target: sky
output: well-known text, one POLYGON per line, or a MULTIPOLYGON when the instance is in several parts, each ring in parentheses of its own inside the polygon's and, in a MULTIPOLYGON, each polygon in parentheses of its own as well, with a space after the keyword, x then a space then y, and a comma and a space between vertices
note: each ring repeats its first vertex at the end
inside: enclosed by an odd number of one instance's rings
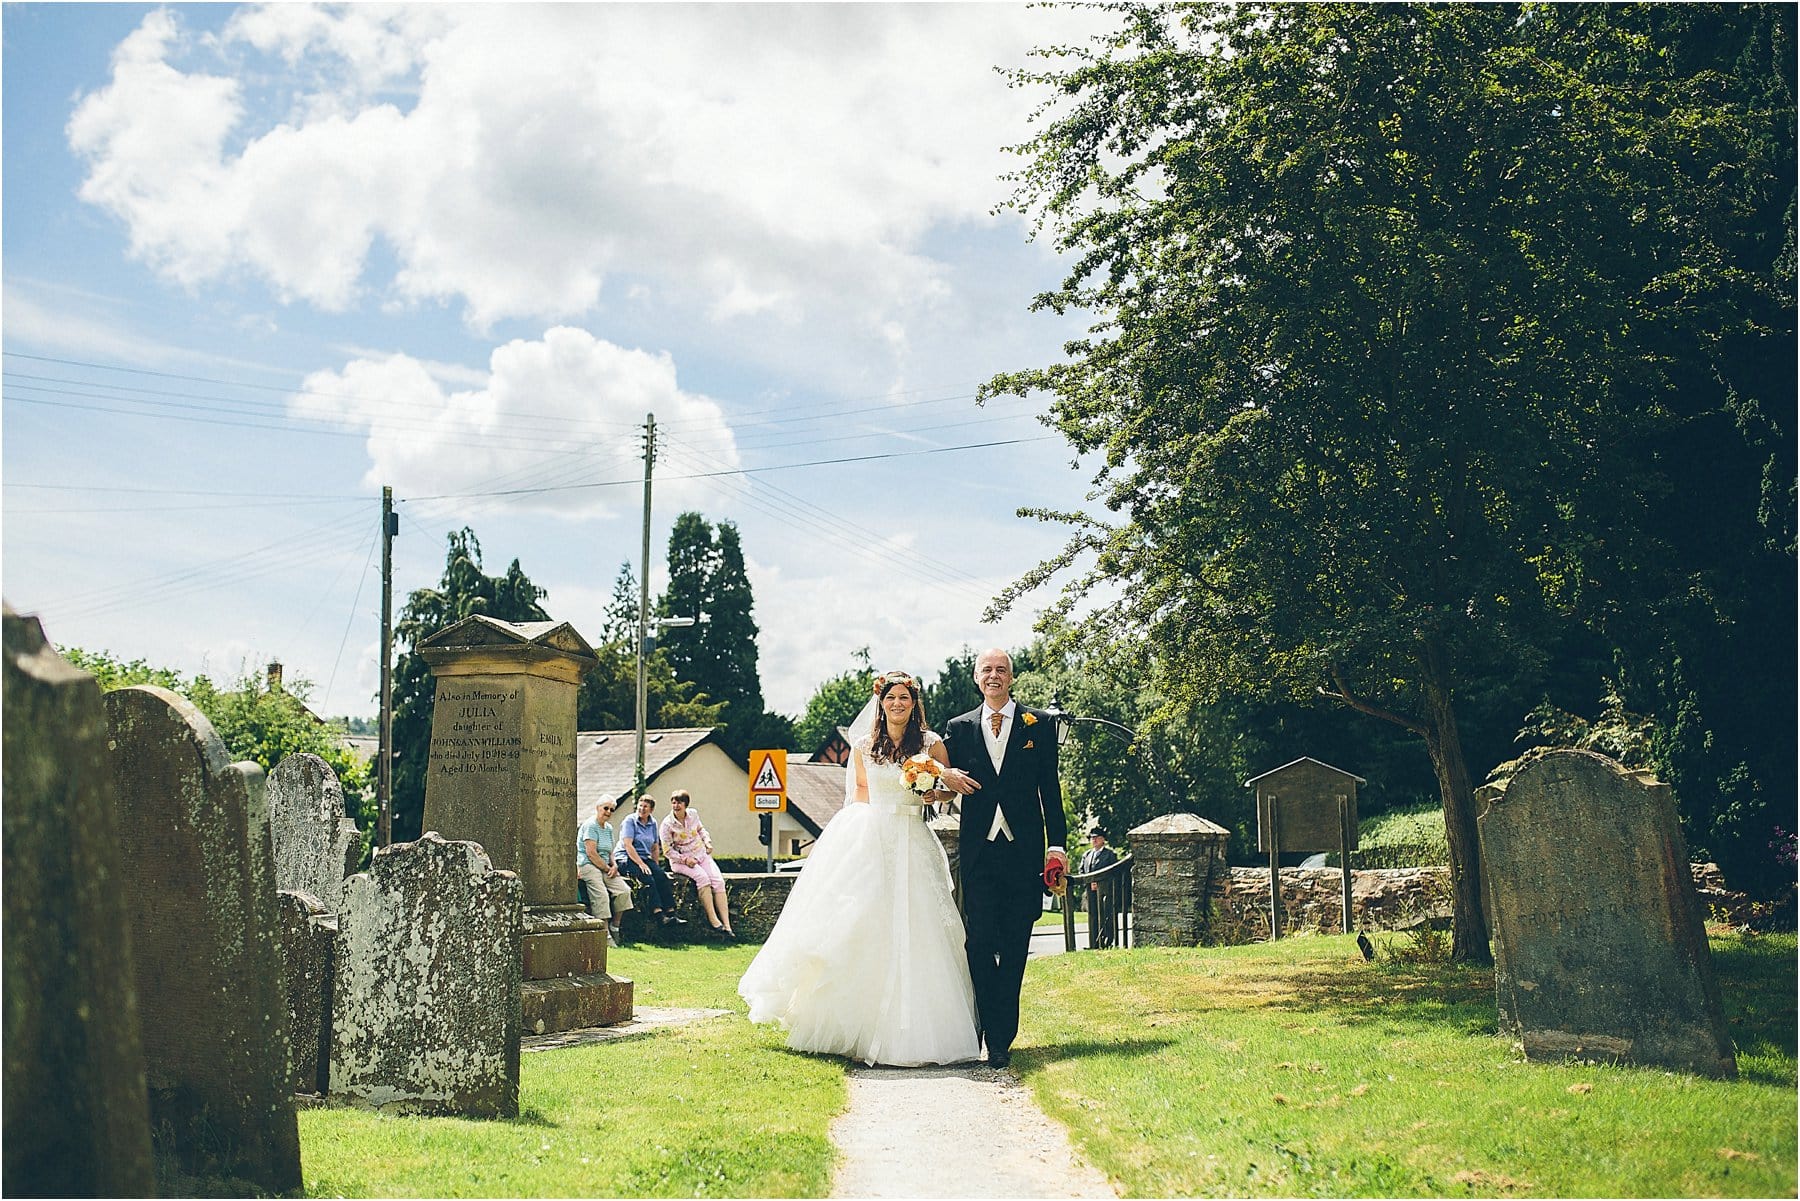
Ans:
POLYGON ((1004 201, 1041 92, 1012 86, 996 69, 1032 65, 1031 49, 1085 38, 1100 16, 990 4, 227 6, 7 4, 0 11, 0 236, 3 420, 0 425, 0 588, 13 609, 39 615, 52 641, 228 680, 278 659, 325 716, 376 713, 380 622, 379 493, 391 485, 401 519, 394 550, 395 606, 442 575, 448 533, 473 528, 490 575, 519 560, 550 613, 595 641, 620 567, 640 559, 643 421, 657 421, 650 583, 660 590, 669 526, 686 509, 739 526, 754 594, 765 703, 792 716, 866 645, 876 666, 932 674, 961 647, 1021 646, 1054 590, 1037 591, 997 624, 980 621, 992 596, 1065 544, 1068 528, 1016 515, 1021 506, 1091 510, 1092 472, 1043 420, 1044 398, 973 401, 994 373, 1051 363, 1085 322, 1029 309, 1067 266, 1004 201))

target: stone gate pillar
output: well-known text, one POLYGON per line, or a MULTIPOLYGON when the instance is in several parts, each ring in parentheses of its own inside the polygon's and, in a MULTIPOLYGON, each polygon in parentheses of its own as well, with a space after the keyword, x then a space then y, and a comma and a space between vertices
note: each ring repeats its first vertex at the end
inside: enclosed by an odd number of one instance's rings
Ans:
POLYGON ((597 662, 591 648, 567 622, 509 623, 477 614, 421 640, 417 647, 436 677, 423 826, 448 840, 480 843, 496 869, 517 873, 524 893, 523 1022, 527 1034, 620 1023, 631 1016, 631 982, 606 976, 607 929, 578 905, 575 854, 577 697, 582 676, 597 662))
POLYGON ((1136 946, 1197 946, 1207 925, 1213 878, 1227 870, 1225 854, 1230 831, 1197 815, 1179 813, 1156 818, 1128 832, 1129 848, 1133 858, 1132 873, 1133 941, 1136 946))

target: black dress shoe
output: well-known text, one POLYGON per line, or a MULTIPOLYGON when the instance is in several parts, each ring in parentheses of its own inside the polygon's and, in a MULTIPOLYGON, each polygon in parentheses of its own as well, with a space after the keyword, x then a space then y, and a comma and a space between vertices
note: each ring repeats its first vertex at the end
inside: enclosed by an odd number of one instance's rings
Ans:
POLYGON ((1011 1061, 1010 1053, 1006 1051, 1000 1051, 990 1050, 987 1057, 987 1062, 990 1067, 997 1069, 1003 1069, 1009 1066, 1011 1061))

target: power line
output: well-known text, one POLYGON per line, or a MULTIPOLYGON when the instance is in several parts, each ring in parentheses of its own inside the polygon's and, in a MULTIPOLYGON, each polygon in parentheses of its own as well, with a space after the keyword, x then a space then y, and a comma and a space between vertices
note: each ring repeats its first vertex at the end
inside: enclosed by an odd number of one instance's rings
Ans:
MULTIPOLYGON (((744 468, 726 469, 664 478, 668 480, 688 480, 759 474, 808 467, 838 465, 904 458, 977 449, 988 449, 1057 439, 1057 434, 1008 439, 943 447, 929 448, 744 468)), ((502 490, 487 492, 453 493, 406 498, 410 501, 430 501, 471 497, 527 495, 601 488, 641 483, 641 477, 588 483, 502 490)))

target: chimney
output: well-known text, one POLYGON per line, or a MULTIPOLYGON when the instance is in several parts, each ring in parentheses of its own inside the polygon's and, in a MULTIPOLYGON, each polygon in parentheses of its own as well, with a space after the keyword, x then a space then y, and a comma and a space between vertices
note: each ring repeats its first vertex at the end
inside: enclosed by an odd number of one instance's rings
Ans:
POLYGON ((267 684, 269 692, 277 692, 282 690, 283 666, 279 661, 271 661, 267 667, 267 684))

